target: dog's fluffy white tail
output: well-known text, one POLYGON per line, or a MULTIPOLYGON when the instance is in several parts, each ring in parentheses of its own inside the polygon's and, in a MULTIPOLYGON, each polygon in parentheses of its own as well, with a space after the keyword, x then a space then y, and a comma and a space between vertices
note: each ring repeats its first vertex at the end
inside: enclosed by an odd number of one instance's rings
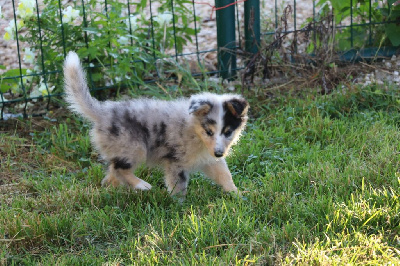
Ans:
POLYGON ((94 122, 98 121, 101 117, 101 110, 100 102, 93 98, 90 94, 87 84, 86 77, 85 79, 86 74, 81 65, 79 58, 77 54, 73 52, 69 52, 64 63, 64 75, 66 98, 65 96, 66 101, 70 104, 70 109, 77 113, 94 122))

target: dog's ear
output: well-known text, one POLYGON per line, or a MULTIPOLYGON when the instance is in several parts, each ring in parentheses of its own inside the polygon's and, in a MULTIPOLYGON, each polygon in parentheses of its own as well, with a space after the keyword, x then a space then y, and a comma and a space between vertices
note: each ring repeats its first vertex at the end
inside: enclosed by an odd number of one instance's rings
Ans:
POLYGON ((227 110, 234 116, 238 118, 240 118, 246 116, 247 114, 248 109, 249 105, 247 101, 245 99, 241 98, 234 98, 230 100, 225 102, 224 105, 227 110))
POLYGON ((190 104, 189 111, 190 114, 193 114, 197 116, 204 116, 208 114, 212 108, 213 106, 211 103, 211 102, 204 100, 200 100, 192 99, 190 104))

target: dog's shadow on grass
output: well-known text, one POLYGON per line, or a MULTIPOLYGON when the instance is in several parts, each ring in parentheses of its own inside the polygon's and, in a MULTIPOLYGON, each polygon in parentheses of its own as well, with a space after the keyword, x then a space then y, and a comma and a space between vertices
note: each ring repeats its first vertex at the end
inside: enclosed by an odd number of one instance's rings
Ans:
POLYGON ((152 189, 148 191, 137 191, 123 187, 113 188, 115 187, 99 187, 103 196, 99 203, 100 207, 110 206, 111 207, 118 207, 124 209, 129 209, 143 213, 151 211, 175 211, 180 212, 193 207, 199 207, 211 204, 216 204, 222 200, 227 201, 240 201, 245 199, 237 194, 224 192, 220 187, 207 180, 201 180, 200 178, 196 178, 190 182, 187 195, 185 197, 177 196, 171 196, 162 182, 154 183, 152 189))

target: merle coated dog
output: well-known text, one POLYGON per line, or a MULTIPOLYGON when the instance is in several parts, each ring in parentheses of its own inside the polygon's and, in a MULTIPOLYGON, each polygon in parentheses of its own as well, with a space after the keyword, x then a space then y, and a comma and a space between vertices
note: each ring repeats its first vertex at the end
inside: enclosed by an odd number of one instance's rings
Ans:
POLYGON ((201 171, 218 184, 226 191, 238 192, 224 158, 229 152, 230 148, 238 139, 247 121, 248 103, 241 95, 203 93, 180 99, 169 101, 150 99, 134 99, 126 101, 110 101, 100 102, 91 96, 87 84, 84 71, 76 53, 70 51, 64 63, 64 71, 66 98, 72 110, 91 121, 93 125, 91 132, 92 142, 103 158, 109 163, 107 176, 101 181, 103 185, 126 185, 134 189, 143 190, 152 189, 150 184, 134 175, 134 171, 140 164, 145 163, 149 166, 160 166, 164 171, 167 189, 173 195, 177 194, 186 195, 189 178, 189 174, 194 171, 201 171))

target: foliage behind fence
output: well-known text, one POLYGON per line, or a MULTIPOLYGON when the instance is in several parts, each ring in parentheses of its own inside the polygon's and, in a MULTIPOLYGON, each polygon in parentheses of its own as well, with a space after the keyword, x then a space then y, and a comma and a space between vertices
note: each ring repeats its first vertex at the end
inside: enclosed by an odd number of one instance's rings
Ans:
MULTIPOLYGON (((192 1, 174 0, 165 1, 143 0, 139 2, 128 0, 83 0, 74 2, 57 0, 12 0, 3 5, 3 13, 6 8, 12 9, 12 17, 5 17, 3 21, 7 21, 1 36, 8 44, 16 44, 17 65, 4 65, 0 60, 0 92, 1 120, 7 115, 22 113, 23 115, 40 113, 40 109, 47 108, 54 96, 61 96, 63 87, 62 64, 67 51, 76 51, 83 60, 88 72, 88 81, 91 89, 96 90, 107 88, 117 89, 127 87, 133 90, 147 87, 146 83, 177 77, 176 73, 182 70, 181 65, 191 65, 190 70, 198 74, 217 73, 212 67, 207 67, 204 59, 207 54, 216 53, 218 47, 199 48, 199 35, 205 22, 209 23, 208 15, 200 17, 196 9, 204 3, 192 1), (189 43, 193 44, 190 52, 185 48, 189 43)), ((318 36, 325 32, 318 32, 318 27, 305 27, 317 23, 330 14, 334 23, 328 25, 333 28, 332 42, 337 50, 342 51, 372 47, 376 49, 369 50, 371 57, 384 47, 395 47, 389 52, 395 52, 400 43, 400 5, 395 0, 381 1, 345 0, 333 1, 308 1, 310 5, 305 15, 299 16, 298 3, 294 1, 276 2, 271 6, 268 1, 257 2, 251 0, 243 22, 243 5, 237 2, 227 1, 235 5, 222 6, 217 12, 225 12, 229 7, 233 12, 230 21, 219 21, 219 31, 224 32, 226 26, 234 24, 233 40, 228 41, 231 55, 246 49, 248 42, 242 50, 243 37, 247 40, 255 35, 251 48, 251 53, 256 53, 259 49, 263 49, 263 42, 270 43, 283 33, 293 33, 289 57, 300 51, 312 54, 323 46, 318 36), (301 44, 297 41, 299 29, 312 31, 310 41, 301 44), (260 27, 253 26, 261 24, 261 44, 258 39, 260 27), (253 9, 260 4, 260 16, 253 9), (284 11, 287 4, 291 12, 284 11)), ((235 69, 243 69, 248 60, 240 58, 236 67, 236 58, 230 55, 226 61, 218 61, 219 65, 230 64, 235 69)), ((227 19, 221 15, 219 19, 227 19)))

